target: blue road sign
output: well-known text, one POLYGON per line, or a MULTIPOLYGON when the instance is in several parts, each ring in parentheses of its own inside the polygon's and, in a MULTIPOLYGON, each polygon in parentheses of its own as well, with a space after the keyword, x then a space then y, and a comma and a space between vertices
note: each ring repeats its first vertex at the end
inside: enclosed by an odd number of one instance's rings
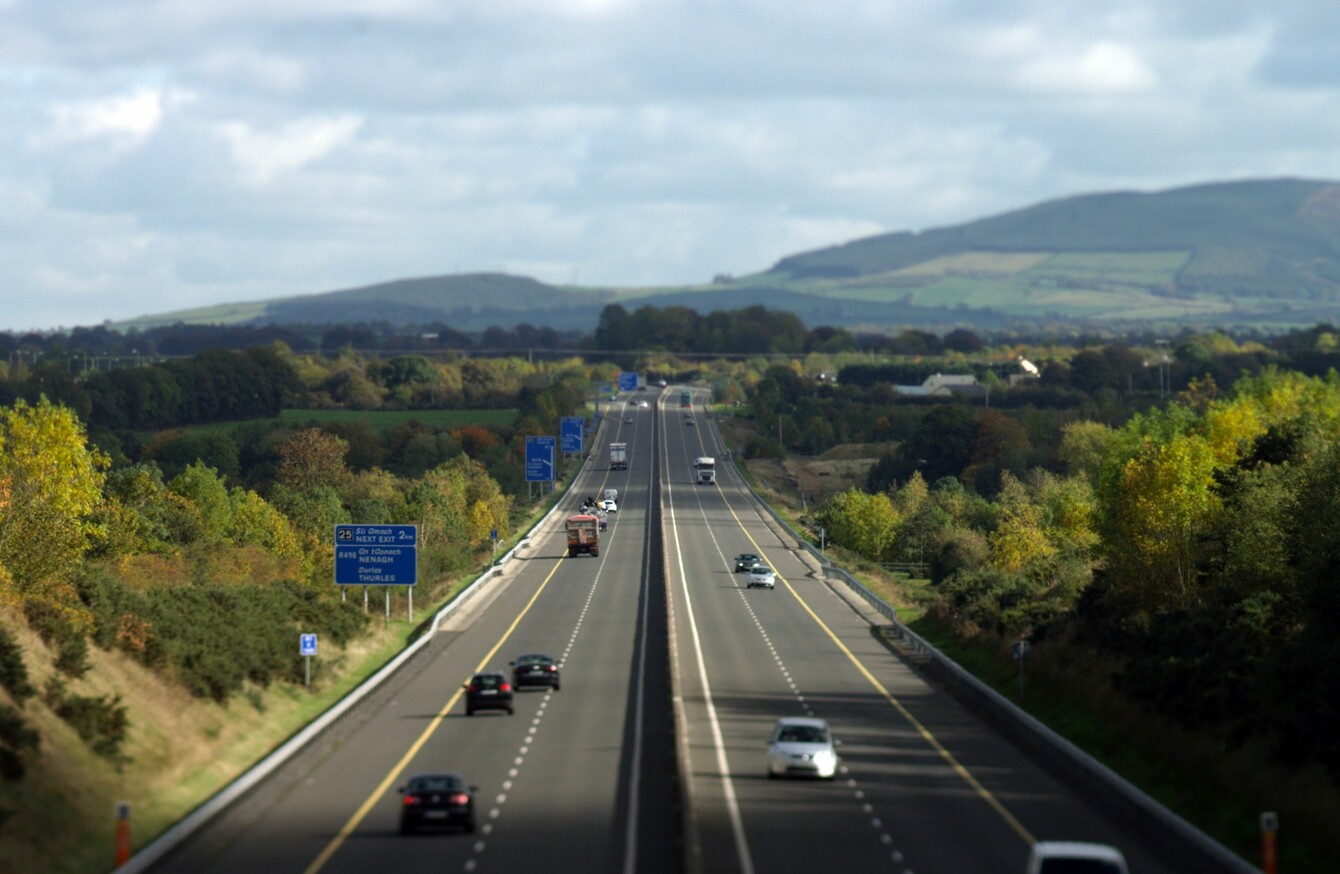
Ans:
POLYGON ((579 454, 583 452, 584 444, 584 437, 585 419, 581 415, 561 418, 561 451, 565 453, 574 453, 579 454))
POLYGON ((555 458, 556 438, 552 436, 527 436, 525 446, 526 482, 551 482, 555 480, 555 458))
POLYGON ((638 374, 635 372, 620 372, 618 376, 618 386, 621 391, 636 391, 638 384, 638 374))
POLYGON ((335 583, 342 585, 415 585, 417 581, 417 525, 364 525, 342 524, 335 526, 335 583))
POLYGON ((300 656, 316 656, 318 645, 318 635, 314 633, 305 633, 300 635, 300 656))

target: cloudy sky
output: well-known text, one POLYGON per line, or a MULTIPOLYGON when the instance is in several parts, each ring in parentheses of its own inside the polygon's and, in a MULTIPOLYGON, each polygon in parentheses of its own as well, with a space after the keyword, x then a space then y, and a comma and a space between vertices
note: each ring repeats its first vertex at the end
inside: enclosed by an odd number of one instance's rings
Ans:
POLYGON ((1330 0, 1035 0, 0 0, 0 330, 69 327, 195 306, 324 291, 398 278, 498 269, 552 282, 631 286, 689 283, 765 269, 782 256, 886 231, 919 230, 994 214, 1059 196, 1117 189, 1155 190, 1195 182, 1282 176, 1340 179, 1340 5, 1330 0))

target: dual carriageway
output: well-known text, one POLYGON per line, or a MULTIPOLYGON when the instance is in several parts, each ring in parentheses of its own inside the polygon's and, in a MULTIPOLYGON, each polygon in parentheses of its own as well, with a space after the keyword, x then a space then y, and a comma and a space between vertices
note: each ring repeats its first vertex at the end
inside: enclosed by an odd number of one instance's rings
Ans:
POLYGON ((1174 874, 1159 845, 1105 812, 1080 788, 1057 779, 902 661, 875 633, 881 620, 832 584, 758 505, 729 463, 718 464, 716 485, 695 484, 694 458, 727 455, 712 421, 701 414, 690 428, 668 392, 663 403, 605 420, 591 461, 579 474, 565 505, 613 486, 621 495, 596 557, 567 558, 562 511, 400 671, 287 764, 153 868, 158 871, 342 874, 371 871, 520 872, 892 872, 898 874, 1022 872, 1032 840, 1085 840, 1118 845, 1139 874, 1174 874), (456 771, 477 786, 475 834, 398 834, 398 790, 412 773, 456 771), (832 781, 769 780, 764 769, 769 734, 778 716, 811 715, 828 721, 840 745, 841 767, 832 781), (475 671, 502 670, 521 652, 548 652, 562 663, 562 691, 518 691, 514 717, 502 712, 465 716, 461 684, 475 671), (756 552, 777 571, 777 589, 747 589, 731 560, 739 552, 756 552), (602 449, 610 442, 628 443, 628 470, 608 471, 602 449))

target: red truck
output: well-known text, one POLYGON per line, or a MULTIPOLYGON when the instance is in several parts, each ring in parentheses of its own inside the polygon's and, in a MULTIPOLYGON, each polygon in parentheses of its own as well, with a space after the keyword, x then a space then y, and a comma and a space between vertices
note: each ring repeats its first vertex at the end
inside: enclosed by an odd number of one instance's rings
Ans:
POLYGON ((579 514, 569 517, 566 523, 566 527, 568 542, 568 556, 573 557, 586 552, 594 557, 599 555, 598 535, 599 521, 597 516, 589 514, 579 514))

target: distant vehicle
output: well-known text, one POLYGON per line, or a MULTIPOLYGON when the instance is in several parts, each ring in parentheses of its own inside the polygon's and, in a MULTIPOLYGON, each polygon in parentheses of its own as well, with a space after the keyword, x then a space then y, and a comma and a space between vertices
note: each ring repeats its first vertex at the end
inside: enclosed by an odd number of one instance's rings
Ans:
POLYGON ((627 470, 627 444, 622 442, 609 444, 610 470, 627 470))
POLYGON ((828 725, 824 720, 804 717, 785 717, 778 720, 771 738, 768 756, 768 774, 769 778, 797 775, 831 779, 836 772, 838 758, 828 725))
POLYGON ((599 523, 597 516, 587 513, 570 516, 566 523, 566 529, 568 544, 568 557, 574 557, 583 553, 598 557, 599 553, 598 535, 599 523))
POLYGON ((760 562, 759 556, 752 553, 741 553, 736 556, 734 560, 734 573, 745 572, 760 562))
POLYGON ((639 406, 640 408, 645 409, 649 407, 648 401, 642 400, 644 401, 640 401, 639 406))
POLYGON ((601 532, 607 530, 608 521, 606 512, 603 510, 598 510, 595 514, 598 520, 598 528, 601 532))
POLYGON ((410 778, 405 786, 399 789, 402 799, 399 830, 401 834, 408 834, 418 828, 426 826, 459 826, 466 834, 475 832, 473 796, 478 787, 469 784, 458 774, 419 774, 410 778))
POLYGON ((476 710, 495 709, 506 710, 509 715, 514 713, 512 686, 505 674, 498 672, 485 672, 476 674, 465 684, 466 692, 466 716, 473 716, 476 710))
POLYGON ((618 513, 618 506, 617 501, 610 499, 605 499, 600 502, 599 507, 608 513, 618 513))
POLYGON ((686 417, 684 423, 686 427, 696 427, 696 423, 694 419, 690 416, 686 417))
POLYGON ((626 424, 632 424, 634 420, 632 416, 625 416, 622 421, 626 424))
POLYGON ((663 388, 667 387, 667 381, 663 379, 657 381, 658 387, 663 388))
POLYGON ((747 588, 760 587, 765 587, 771 589, 775 588, 775 572, 769 567, 762 564, 756 564, 748 570, 748 577, 747 588))
POLYGON ((686 390, 681 393, 680 400, 680 406, 686 408, 692 407, 692 391, 686 390))
POLYGON ((1051 841, 1035 843, 1031 850, 1026 874, 1128 874, 1128 869, 1122 853, 1113 847, 1093 843, 1051 841))
POLYGON ((715 458, 705 456, 696 458, 694 463, 694 467, 697 473, 694 481, 700 484, 712 484, 716 482, 715 471, 715 458))
POLYGON ((619 497, 618 489, 614 488, 607 488, 602 493, 602 499, 617 501, 619 497))
POLYGON ((513 683, 518 690, 524 686, 541 685, 550 687, 555 691, 560 691, 560 671, 554 659, 548 655, 537 653, 522 654, 513 663, 513 683))

